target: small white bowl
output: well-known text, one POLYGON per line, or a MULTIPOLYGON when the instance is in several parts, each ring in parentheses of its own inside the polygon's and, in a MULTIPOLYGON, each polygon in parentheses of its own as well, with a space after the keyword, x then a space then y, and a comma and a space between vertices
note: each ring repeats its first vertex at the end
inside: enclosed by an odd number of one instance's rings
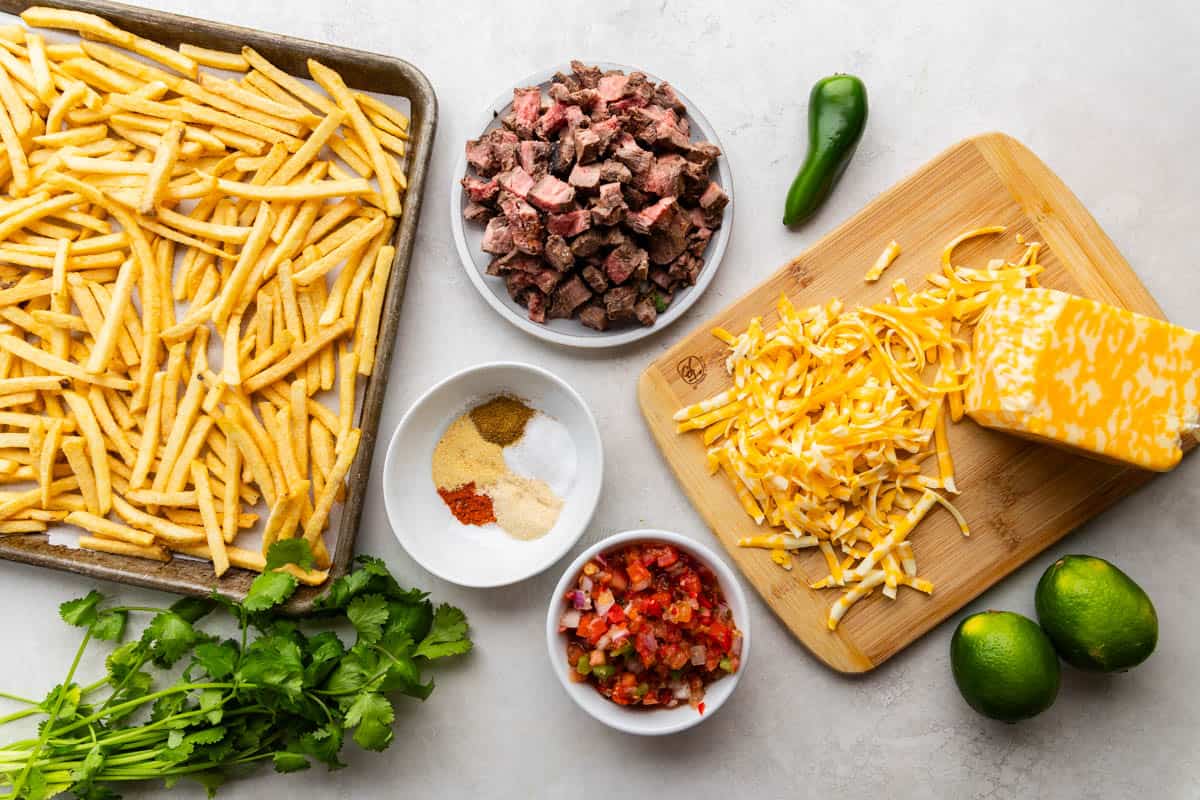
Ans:
POLYGON ((395 536, 408 553, 429 572, 458 585, 481 588, 509 585, 541 572, 565 555, 589 525, 599 498, 603 473, 602 443, 595 419, 581 396, 560 378, 537 366, 511 362, 493 362, 464 369, 430 388, 407 412, 393 434, 385 458, 382 479, 385 508, 395 536), (494 525, 479 527, 458 524, 437 492, 431 476, 432 452, 451 422, 477 404, 504 392, 515 396, 564 425, 572 440, 577 454, 575 477, 555 526, 545 536, 529 541, 515 539, 494 525))
POLYGON ((638 529, 615 534, 587 548, 563 574, 551 597, 546 623, 547 644, 551 667, 567 693, 583 710, 602 723, 622 732, 641 735, 665 735, 688 729, 711 717, 730 697, 744 672, 749 655, 751 642, 748 607, 743 591, 733 571, 711 549, 677 533, 653 529, 638 529), (564 594, 575 581, 585 564, 596 555, 629 544, 652 541, 668 543, 691 555, 714 572, 732 613, 734 622, 742 634, 741 664, 737 671, 706 686, 703 715, 689 705, 652 709, 621 706, 604 697, 588 682, 571 681, 566 656, 567 636, 558 630, 560 617, 565 609, 564 594))
MULTIPOLYGON (((712 178, 729 196, 722 220, 703 256, 703 266, 694 285, 678 291, 672 303, 652 326, 620 325, 606 331, 597 331, 583 325, 578 319, 549 319, 545 324, 528 320, 528 310, 511 299, 502 279, 486 275, 486 269, 493 257, 481 250, 483 226, 466 223, 462 214, 468 203, 466 193, 460 182, 467 170, 465 150, 461 147, 450 191, 450 219, 452 235, 462 264, 470 280, 488 304, 511 324, 540 339, 561 345, 583 348, 605 348, 625 345, 659 333, 678 319, 699 299, 714 278, 728 245, 733 223, 734 189, 728 155, 711 123, 675 84, 670 84, 686 109, 695 141, 704 140, 720 147, 722 151, 712 178)), ((507 88, 484 112, 476 129, 480 135, 501 125, 501 119, 512 110, 512 88, 507 88)), ((561 64, 527 77, 512 85, 516 87, 540 86, 544 91, 548 89, 556 72, 571 72, 570 65, 561 64)), ((639 70, 635 67, 621 64, 584 60, 605 70, 618 69, 628 73, 639 70)), ((663 83, 662 79, 650 73, 645 73, 652 82, 663 83)))

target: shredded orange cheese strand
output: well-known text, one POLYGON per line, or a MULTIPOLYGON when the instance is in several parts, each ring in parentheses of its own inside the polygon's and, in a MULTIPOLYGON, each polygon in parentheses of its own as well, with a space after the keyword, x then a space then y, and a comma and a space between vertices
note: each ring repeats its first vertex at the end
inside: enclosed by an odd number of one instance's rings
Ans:
MULTIPOLYGON (((972 229, 955 238, 943 251, 939 272, 928 277, 929 286, 914 293, 899 279, 893 285, 893 298, 872 306, 846 310, 839 300, 799 310, 784 296, 778 301, 778 324, 766 330, 762 318, 754 318, 740 335, 718 328, 712 332, 730 348, 725 365, 733 387, 676 412, 677 432, 703 431, 709 472, 726 474, 746 515, 772 532, 740 538, 738 546, 768 549, 774 562, 790 570, 794 550, 819 548, 830 574, 811 586, 844 590, 829 612, 828 625, 832 631, 851 606, 877 588, 893 599, 900 585, 931 594, 934 585, 919 577, 910 534, 937 504, 945 508, 967 536, 967 521, 942 493, 958 494, 946 425, 961 419, 963 393, 969 380, 972 358, 969 329, 1001 292, 1027 286, 1043 269, 1036 261, 1041 244, 1027 241, 1017 262, 992 261, 984 270, 953 266, 953 248, 971 238, 1004 232, 1001 226, 972 229), (937 474, 926 474, 926 460, 937 474)), ((894 242, 875 264, 880 274, 900 250, 894 242)))

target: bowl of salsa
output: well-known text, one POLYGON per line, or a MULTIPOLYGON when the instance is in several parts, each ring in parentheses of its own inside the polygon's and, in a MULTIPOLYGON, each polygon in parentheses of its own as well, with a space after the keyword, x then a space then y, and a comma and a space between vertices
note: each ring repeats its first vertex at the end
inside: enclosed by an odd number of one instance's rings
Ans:
POLYGON ((731 569, 707 547, 677 533, 648 529, 617 533, 588 548, 567 568, 552 597, 547 618, 547 638, 551 665, 570 697, 594 718, 620 731, 645 735, 660 735, 684 730, 711 716, 733 694, 750 649, 746 599, 731 569))

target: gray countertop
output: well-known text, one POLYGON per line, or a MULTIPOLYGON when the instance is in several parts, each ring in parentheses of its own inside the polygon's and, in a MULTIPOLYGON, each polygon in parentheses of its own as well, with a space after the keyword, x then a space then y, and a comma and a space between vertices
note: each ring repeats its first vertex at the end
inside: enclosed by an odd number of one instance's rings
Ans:
MULTIPOLYGON (((1193 3, 944 3, 572 2, 417 3, 410 0, 149 0, 146 5, 407 58, 426 72, 439 94, 441 121, 375 463, 406 407, 430 384, 463 366, 495 359, 529 360, 549 368, 581 390, 599 418, 607 454, 604 496, 584 543, 618 530, 649 525, 712 541, 660 458, 635 404, 635 377, 659 353, 878 194, 958 138, 1002 129, 1030 146, 1083 199, 1173 321, 1200 329, 1200 270, 1194 252, 1200 212, 1200 104, 1200 19, 1193 3), (727 149, 738 196, 731 247, 708 293, 672 328, 638 345, 613 353, 579 353, 544 345, 501 321, 468 283, 451 245, 447 212, 454 162, 486 103, 523 76, 574 56, 638 65, 677 84, 709 116, 727 149), (778 222, 784 195, 803 151, 806 97, 813 80, 836 70, 860 74, 871 90, 871 119, 857 156, 832 200, 803 232, 787 232, 778 222)), ((467 610, 477 646, 472 656, 437 673, 438 689, 423 706, 401 702, 395 745, 381 756, 347 748, 351 770, 279 778, 263 771, 222 791, 222 797, 581 797, 616 793, 621 797, 755 798, 872 796, 954 798, 1200 796, 1200 639, 1196 618, 1200 463, 1194 456, 1024 567, 965 609, 1002 608, 1032 614, 1035 581, 1055 555, 1080 551, 1111 559, 1143 584, 1157 605, 1162 633, 1156 654, 1132 673, 1105 678, 1066 670, 1058 703, 1033 721, 1011 727, 980 718, 961 701, 949 673, 948 644, 954 622, 942 625, 870 675, 848 678, 821 667, 753 595, 754 651, 737 692, 716 717, 690 732, 656 741, 621 735, 596 724, 566 698, 547 664, 542 626, 548 597, 566 561, 515 587, 485 591, 461 590, 427 574, 409 559, 390 534, 377 481, 369 487, 359 549, 384 556, 401 578, 467 610)), ((57 681, 78 639, 55 619, 56 604, 91 587, 91 580, 2 562, 0 580, 4 641, 0 689, 37 696, 57 681)), ((120 589, 128 599, 160 600, 151 593, 120 589)), ((194 786, 175 794, 202 797, 194 786)))

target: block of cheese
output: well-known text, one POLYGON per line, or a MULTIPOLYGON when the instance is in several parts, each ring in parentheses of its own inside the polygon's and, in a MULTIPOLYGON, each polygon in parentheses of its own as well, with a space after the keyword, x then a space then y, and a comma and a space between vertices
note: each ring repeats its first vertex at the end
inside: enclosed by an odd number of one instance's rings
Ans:
POLYGON ((1167 471, 1182 458, 1181 436, 1196 434, 1200 412, 1200 334, 1169 323, 1055 290, 1030 288, 1007 291, 985 314, 975 330, 973 378, 966 394, 966 413, 983 426, 1074 449, 1089 455, 1150 470, 1167 471))

